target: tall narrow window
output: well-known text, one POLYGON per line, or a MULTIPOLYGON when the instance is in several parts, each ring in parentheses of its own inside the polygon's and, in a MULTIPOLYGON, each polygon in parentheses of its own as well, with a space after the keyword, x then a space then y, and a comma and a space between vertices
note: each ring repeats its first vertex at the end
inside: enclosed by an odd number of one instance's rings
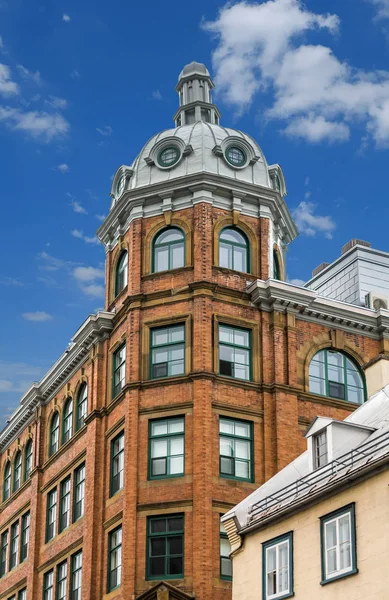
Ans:
POLYGON ((281 272, 280 263, 277 251, 273 250, 273 279, 280 280, 281 280, 281 272))
POLYGON ((220 575, 221 579, 232 581, 232 561, 229 555, 231 551, 231 547, 228 538, 227 533, 222 522, 220 520, 220 575))
POLYGON ((20 559, 20 562, 23 562, 28 556, 29 545, 30 529, 30 511, 22 516, 21 533, 20 559))
POLYGON ((220 459, 220 474, 222 477, 252 481, 252 424, 248 422, 229 419, 220 417, 219 423, 220 459))
POLYGON ((73 423, 73 402, 72 398, 68 398, 65 403, 63 415, 62 443, 66 442, 70 439, 72 435, 73 423))
POLYGON ((120 586, 121 582, 122 549, 122 528, 121 526, 109 533, 109 541, 108 574, 108 592, 120 586))
POLYGON ((249 330, 242 329, 225 325, 219 325, 219 374, 239 379, 251 380, 251 335, 249 330))
POLYGON ((314 468, 317 469, 327 464, 328 462, 328 455, 327 434, 326 429, 313 436, 314 456, 314 468))
POLYGON ((184 515, 171 515, 167 517, 149 517, 147 524, 147 579, 170 579, 183 577, 184 573, 184 515))
POLYGON ((13 487, 13 492, 14 492, 19 489, 20 485, 21 485, 22 473, 22 454, 19 450, 16 454, 14 461, 13 487))
POLYGON ((30 438, 27 443, 25 448, 24 461, 24 480, 26 481, 29 477, 31 473, 33 465, 33 450, 32 441, 30 438))
POLYGON ((59 439, 60 421, 58 412, 55 412, 51 420, 50 427, 50 434, 49 453, 51 457, 56 451, 57 452, 59 448, 59 439))
POLYGON ((185 263, 185 236, 182 230, 178 228, 172 227, 164 230, 156 236, 153 242, 153 257, 152 272, 159 272, 184 267, 185 263))
POLYGON ((70 525, 70 491, 71 481, 70 476, 60 483, 60 506, 59 529, 60 533, 70 525))
POLYGON ((149 474, 150 478, 176 477, 184 474, 184 417, 179 418, 161 419, 150 422, 150 427, 149 431, 150 439, 150 457, 149 474))
POLYGON ((323 349, 314 356, 309 367, 309 391, 313 393, 328 396, 337 399, 344 400, 360 404, 364 403, 365 397, 364 385, 361 373, 355 364, 345 355, 339 352, 328 349, 323 349))
POLYGON ((268 600, 286 598, 293 596, 293 543, 292 532, 288 534, 278 537, 263 544, 263 574, 264 572, 263 585, 264 591, 263 595, 264 599, 268 600))
POLYGON ((71 556, 71 583, 70 600, 81 600, 82 580, 82 553, 81 551, 71 556))
POLYGON ((125 384, 126 353, 126 346, 124 343, 113 355, 113 398, 121 391, 125 384))
POLYGON ((83 383, 80 388, 77 397, 77 401, 76 428, 77 432, 84 424, 87 413, 87 402, 88 388, 86 383, 83 383))
POLYGON ((74 496, 73 517, 73 521, 77 521, 84 513, 84 505, 85 483, 85 465, 82 465, 76 469, 74 473, 74 496))
POLYGON ((219 266, 247 273, 249 272, 249 255, 248 251, 249 247, 246 236, 235 228, 231 227, 223 228, 219 237, 219 266))
POLYGON ((19 523, 17 520, 11 527, 10 547, 9 566, 9 570, 13 569, 18 563, 19 543, 19 523))
POLYGON ((27 600, 27 589, 25 588, 21 590, 19 590, 18 595, 18 600, 27 600))
POLYGON ((115 280, 115 297, 127 286, 128 282, 128 255, 127 251, 123 251, 121 255, 118 262, 116 267, 115 280))
POLYGON ((54 571, 52 570, 44 574, 43 593, 43 600, 54 600, 54 571))
POLYGON ((9 460, 6 464, 4 471, 3 484, 3 501, 5 501, 10 497, 11 491, 11 464, 9 460))
POLYGON ((54 489, 48 493, 47 498, 47 520, 46 539, 46 543, 50 540, 55 536, 56 532, 57 508, 57 491, 58 490, 54 489))
POLYGON ((124 480, 124 432, 121 432, 111 443, 111 486, 110 495, 112 496, 116 493, 123 488, 124 480))
POLYGON ((56 600, 66 600, 67 596, 67 560, 57 566, 57 571, 56 600))
POLYGON ((321 517, 322 582, 322 584, 340 577, 349 575, 357 572, 356 557, 355 507, 353 503, 337 511, 321 517))
POLYGON ((0 577, 1 577, 7 572, 8 544, 8 531, 6 531, 2 533, 1 538, 1 546, 0 567, 0 577))
POLYGON ((156 328, 151 330, 151 379, 179 375, 185 374, 185 328, 184 324, 156 328))

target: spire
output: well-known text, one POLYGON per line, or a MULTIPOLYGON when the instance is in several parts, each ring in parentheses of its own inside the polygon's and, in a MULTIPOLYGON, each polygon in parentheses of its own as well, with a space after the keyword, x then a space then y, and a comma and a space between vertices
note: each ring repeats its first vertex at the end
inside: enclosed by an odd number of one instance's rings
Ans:
POLYGON ((173 118, 177 127, 181 125, 186 125, 191 124, 197 121, 203 121, 215 124, 219 124, 220 114, 216 106, 212 103, 211 90, 215 87, 209 72, 204 64, 193 61, 184 67, 179 76, 178 82, 175 88, 179 95, 179 108, 173 118))

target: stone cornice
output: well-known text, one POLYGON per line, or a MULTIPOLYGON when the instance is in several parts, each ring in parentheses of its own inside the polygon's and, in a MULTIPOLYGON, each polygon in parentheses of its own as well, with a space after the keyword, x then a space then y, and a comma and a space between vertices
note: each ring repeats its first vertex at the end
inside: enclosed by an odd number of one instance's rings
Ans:
POLYGON ((114 314, 106 312, 99 312, 95 315, 90 315, 73 336, 68 347, 39 383, 33 383, 20 400, 20 405, 10 417, 5 428, 0 433, 0 451, 4 450, 32 418, 37 407, 48 402, 60 387, 87 358, 92 344, 96 341, 105 337, 112 329, 114 314))
MULTIPOLYGON (((290 243, 297 235, 298 231, 285 202, 280 193, 270 188, 211 173, 197 173, 173 179, 169 182, 172 210, 178 210, 191 207, 201 201, 207 202, 217 207, 232 210, 235 196, 241 198, 240 205, 240 212, 244 215, 255 217, 271 217, 280 224, 286 243, 290 243), (197 193, 193 191, 193 186, 198 189, 197 193)), ((97 231, 97 235, 104 245, 107 253, 117 244, 119 237, 125 233, 134 219, 155 216, 163 213, 163 200, 162 195, 166 194, 167 186, 166 181, 141 187, 125 192, 120 200, 116 203, 103 223, 97 231)))
POLYGON ((272 280, 264 281, 258 280, 246 288, 251 297, 252 302, 262 310, 266 311, 293 312, 297 318, 305 320, 320 321, 325 325, 351 332, 357 332, 376 339, 389 336, 389 311, 382 309, 376 311, 368 308, 346 303, 322 296, 315 291, 293 285, 286 282, 272 280))

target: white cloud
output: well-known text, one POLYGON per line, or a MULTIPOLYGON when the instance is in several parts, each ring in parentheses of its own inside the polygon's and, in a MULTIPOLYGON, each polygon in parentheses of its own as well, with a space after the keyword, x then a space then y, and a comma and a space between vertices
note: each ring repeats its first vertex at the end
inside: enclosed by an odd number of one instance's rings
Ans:
POLYGON ((102 128, 96 128, 96 131, 99 133, 104 136, 110 136, 113 132, 113 130, 111 126, 107 125, 102 128))
POLYGON ((49 97, 48 103, 59 109, 66 109, 68 104, 66 99, 51 95, 49 97))
POLYGON ((152 95, 153 99, 158 100, 163 100, 161 92, 157 89, 152 92, 152 95))
POLYGON ((62 17, 62 21, 66 22, 70 22, 71 19, 69 15, 65 13, 64 13, 62 17))
POLYGON ((19 287, 23 287, 25 285, 21 280, 11 277, 6 276, 4 277, 0 277, 0 285, 9 286, 19 287))
POLYGON ((71 235, 76 238, 81 240, 88 244, 98 244, 100 243, 97 237, 95 236, 91 237, 84 235, 83 230, 74 229, 72 230, 71 231, 71 235))
POLYGON ((63 164, 56 165, 58 166, 54 168, 63 174, 69 172, 69 166, 65 163, 61 163, 63 164))
POLYGON ((10 96, 14 95, 19 94, 19 88, 18 84, 11 80, 11 72, 10 68, 6 65, 0 63, 0 94, 6 96, 10 96))
POLYGON ((88 214, 86 210, 78 201, 74 200, 71 203, 71 205, 73 209, 74 212, 80 214, 88 214))
POLYGON ((45 322, 53 319, 52 315, 48 314, 47 312, 41 311, 37 311, 35 312, 27 312, 22 314, 23 318, 26 320, 36 322, 45 322))
POLYGON ((107 215, 101 214, 95 214, 95 218, 102 222, 105 220, 106 216, 107 215))
POLYGON ((78 79, 80 78, 80 74, 77 69, 75 69, 71 72, 70 76, 74 79, 78 79))
POLYGON ((103 297, 105 293, 105 289, 103 285, 93 284, 89 284, 81 287, 82 290, 85 295, 96 298, 99 297, 103 297))
POLYGON ((315 214, 316 205, 310 202, 302 201, 292 212, 293 217, 300 232, 311 237, 315 236, 318 232, 323 234, 328 239, 332 239, 332 234, 336 227, 336 225, 331 216, 323 216, 315 214))
MULTIPOLYGON (((40 378, 43 372, 41 368, 23 363, 17 363, 2 361, 0 361, 0 393, 9 393, 13 392, 24 393, 31 384, 32 380, 36 380, 40 378)), ((13 412, 14 408, 6 408, 9 414, 13 412)), ((3 405, 1 410, 4 410, 3 405)))
POLYGON ((289 284, 290 283, 297 286, 302 287, 304 285, 305 281, 301 279, 296 278, 294 279, 289 280, 289 284))
POLYGON ((79 285, 82 292, 86 295, 92 297, 100 297, 104 296, 105 290, 103 285, 97 282, 101 279, 104 279, 105 276, 104 269, 100 268, 90 267, 76 267, 73 271, 73 276, 79 285))
POLYGON ((377 7, 377 18, 381 18, 386 19, 384 18, 389 18, 389 0, 369 0, 371 3, 377 7))
POLYGON ((310 12, 299 0, 268 0, 263 2, 228 4, 222 8, 215 22, 205 22, 202 27, 216 36, 217 46, 213 54, 213 62, 218 93, 240 113, 249 108, 259 91, 265 89, 272 95, 271 103, 264 116, 268 119, 275 119, 284 124, 284 132, 290 136, 303 138, 310 142, 331 141, 346 141, 349 137, 349 128, 354 123, 362 124, 377 146, 389 146, 389 71, 364 71, 338 59, 329 47, 319 44, 304 45, 302 37, 310 32, 310 40, 320 29, 332 35, 338 31, 339 18, 335 15, 310 12))
MULTIPOLYGON (((0 122, 4 122, 9 128, 27 133, 34 138, 48 142, 52 141, 56 137, 65 135, 69 129, 69 124, 64 117, 58 114, 51 114, 46 112, 32 111, 23 112, 21 109, 0 106, 0 122)), ((1 80, 0 82, 0 92, 1 90, 1 80)))
POLYGON ((41 78, 39 70, 34 73, 34 72, 30 71, 25 67, 20 64, 16 66, 19 72, 19 73, 23 79, 28 79, 32 80, 35 84, 40 85, 41 83, 41 78))

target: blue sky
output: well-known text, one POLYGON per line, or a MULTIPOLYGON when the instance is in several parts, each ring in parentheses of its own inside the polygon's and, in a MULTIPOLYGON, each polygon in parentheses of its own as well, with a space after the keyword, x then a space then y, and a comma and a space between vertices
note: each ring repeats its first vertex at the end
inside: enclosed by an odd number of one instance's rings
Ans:
POLYGON ((170 127, 178 103, 174 87, 182 66, 194 59, 208 64, 217 84, 216 101, 222 114, 222 124, 245 130, 257 139, 269 162, 282 164, 288 188, 287 202, 302 232, 288 250, 288 278, 305 281, 318 263, 335 259, 344 243, 354 236, 370 241, 374 247, 389 251, 387 237, 389 213, 386 184, 389 154, 389 0, 305 0, 272 0, 248 3, 227 3, 211 0, 135 3, 131 2, 91 0, 65 2, 0 0, 0 165, 2 217, 0 221, 0 305, 4 316, 0 341, 0 427, 31 381, 39 379, 65 348, 74 332, 89 313, 103 306, 104 253, 94 234, 109 207, 111 178, 119 164, 130 164, 146 140, 155 132, 170 127))

